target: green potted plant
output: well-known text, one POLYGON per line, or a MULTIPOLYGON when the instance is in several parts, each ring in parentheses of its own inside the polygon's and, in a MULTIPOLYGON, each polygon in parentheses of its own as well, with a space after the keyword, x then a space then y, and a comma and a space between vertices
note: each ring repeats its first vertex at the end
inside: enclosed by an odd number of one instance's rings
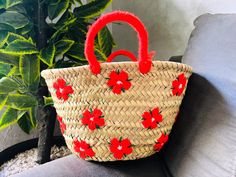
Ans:
MULTIPOLYGON (((44 80, 40 76, 41 71, 48 68, 56 68, 76 66, 87 64, 83 53, 84 49, 84 43, 89 26, 104 10, 113 0, 97 0, 84 4, 79 0, 0 0, 0 110, 2 110, 2 116, 0 119, 0 130, 5 128, 13 124, 18 124, 24 132, 30 133, 32 129, 37 128, 39 132, 38 151, 38 163, 43 163, 50 160, 50 141, 53 135, 56 113, 52 105, 51 98, 44 80)), ((106 26, 98 35, 96 41, 96 54, 99 59, 103 61, 109 56, 114 45, 113 39, 109 30, 106 26)))

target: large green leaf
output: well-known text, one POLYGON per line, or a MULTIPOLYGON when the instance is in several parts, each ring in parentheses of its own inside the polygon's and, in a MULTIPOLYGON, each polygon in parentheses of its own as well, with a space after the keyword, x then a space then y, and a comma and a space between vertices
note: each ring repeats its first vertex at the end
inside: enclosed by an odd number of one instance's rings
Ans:
MULTIPOLYGON (((67 56, 71 57, 80 61, 87 61, 86 57, 85 59, 84 50, 84 45, 80 43, 75 43, 66 54, 67 56)), ((105 61, 107 57, 106 58, 105 54, 102 53, 99 49, 95 48, 95 55, 97 56, 98 60, 103 61, 105 61)))
POLYGON ((23 0, 6 0, 6 9, 10 8, 11 7, 19 4, 23 2, 23 0))
POLYGON ((0 14, 0 22, 5 24, 10 25, 14 27, 16 29, 22 28, 28 24, 29 22, 28 18, 20 13, 12 11, 5 11, 5 12, 0 14))
POLYGON ((0 9, 7 7, 6 6, 6 0, 0 0, 0 9))
POLYGON ((6 105, 12 108, 19 110, 24 110, 29 109, 33 106, 37 106, 37 101, 35 97, 33 96, 21 94, 10 94, 9 93, 8 98, 6 102, 6 105))
POLYGON ((14 41, 18 39, 21 40, 27 41, 28 40, 24 37, 18 34, 10 32, 8 32, 7 43, 9 44, 14 41))
POLYGON ((77 19, 73 25, 72 24, 68 30, 68 31, 67 35, 69 36, 69 38, 74 40, 75 41, 85 41, 87 32, 88 30, 88 25, 89 27, 90 23, 86 22, 85 21, 81 19, 77 19))
POLYGON ((62 60, 64 59, 56 61, 54 68, 65 68, 72 67, 80 65, 80 66, 83 65, 83 62, 81 62, 77 63, 76 61, 68 60, 62 60))
POLYGON ((67 55, 79 60, 84 61, 86 61, 84 54, 84 45, 80 43, 75 43, 70 49, 67 53, 67 55))
POLYGON ((52 99, 52 97, 45 97, 44 95, 43 99, 44 97, 44 105, 46 106, 55 104, 54 103, 52 99))
POLYGON ((48 6, 48 14, 50 19, 52 20, 61 15, 66 11, 69 6, 69 0, 51 0, 48 6))
POLYGON ((69 9, 69 7, 66 11, 56 23, 54 23, 55 30, 56 29, 58 29, 65 25, 71 20, 74 18, 75 18, 73 14, 69 9))
POLYGON ((31 122, 30 119, 30 115, 29 117, 28 113, 25 113, 17 122, 19 126, 25 133, 29 134, 30 132, 34 127, 31 122))
POLYGON ((19 56, 16 56, 8 54, 0 53, 0 63, 4 63, 9 64, 16 66, 20 65, 19 64, 19 56))
POLYGON ((79 3, 77 4, 82 5, 83 5, 82 0, 71 0, 73 4, 79 3))
POLYGON ((107 58, 105 54, 100 50, 96 48, 95 49, 95 54, 98 60, 99 61, 103 62, 106 61, 107 58))
POLYGON ((55 44, 56 48, 56 55, 62 55, 66 53, 72 46, 74 43, 74 41, 72 40, 68 40, 64 39, 59 41, 55 44))
POLYGON ((39 56, 40 59, 46 64, 51 67, 53 64, 54 59, 56 50, 56 48, 54 44, 50 44, 50 45, 40 51, 39 56))
POLYGON ((52 36, 51 35, 50 41, 54 42, 55 41, 59 38, 59 36, 67 32, 69 28, 76 20, 76 18, 74 18, 70 20, 57 30, 56 31, 52 36))
POLYGON ((29 41, 21 40, 22 39, 18 39, 12 42, 4 49, 0 49, 0 52, 8 54, 17 55, 33 54, 38 53, 38 52, 36 48, 35 44, 33 44, 29 41))
POLYGON ((15 109, 11 109, 13 108, 8 107, 3 114, 0 120, 0 130, 9 126, 15 123, 24 115, 26 111, 18 111, 15 109))
POLYGON ((2 48, 5 44, 7 40, 8 32, 4 31, 0 31, 0 48, 2 48))
POLYGON ((7 10, 9 11, 13 11, 23 14, 27 14, 27 12, 23 4, 17 4, 17 5, 9 7, 7 10))
POLYGON ((14 32, 15 32, 14 26, 13 28, 12 26, 1 22, 0 25, 0 31, 14 32))
POLYGON ((2 74, 6 76, 8 75, 12 68, 12 66, 10 64, 0 63, 0 74, 2 74))
POLYGON ((36 123, 38 123, 36 121, 38 106, 34 106, 30 108, 28 112, 30 121, 33 127, 36 127, 36 123))
POLYGON ((0 94, 0 110, 3 108, 6 102, 7 98, 8 95, 6 94, 0 94))
POLYGON ((20 58, 19 66, 20 68, 20 73, 22 77, 24 83, 28 86, 31 91, 36 91, 38 88, 39 83, 40 79, 40 62, 39 58, 35 55, 22 55, 20 58))
POLYGON ((0 79, 0 93, 9 93, 14 91, 18 89, 18 84, 12 79, 8 77, 4 77, 0 79))
POLYGON ((13 66, 10 71, 6 76, 10 77, 11 76, 16 75, 20 75, 19 71, 19 67, 15 66, 13 66))
POLYGON ((76 2, 80 4, 81 5, 83 5, 83 2, 80 0, 74 0, 74 2, 76 2))
MULTIPOLYGON (((25 94, 29 93, 30 90, 28 88, 26 84, 25 86, 25 84, 21 77, 20 72, 21 71, 16 71, 20 73, 18 75, 20 76, 18 77, 14 77, 14 80, 18 83, 19 87, 17 91, 19 91, 17 93, 21 94, 25 94)), ((17 73, 13 74, 16 75, 16 74, 17 73)))
POLYGON ((107 57, 111 54, 112 50, 112 49, 115 45, 113 38, 108 28, 106 27, 105 27, 100 31, 99 31, 97 39, 98 39, 98 46, 101 52, 105 54, 107 57))
POLYGON ((90 18, 95 17, 101 14, 104 10, 112 1, 113 0, 95 0, 85 5, 81 6, 78 7, 74 9, 74 11, 75 15, 79 18, 90 18))
POLYGON ((17 66, 13 66, 9 64, 4 63, 0 63, 0 74, 5 76, 9 76, 7 77, 14 75, 18 73, 18 67, 17 66))
POLYGON ((33 29, 33 23, 29 22, 31 23, 29 23, 25 26, 24 27, 17 30, 18 33, 21 34, 25 35, 26 34, 32 31, 33 29))
POLYGON ((4 46, 4 44, 7 42, 8 34, 9 36, 8 32, 14 32, 15 30, 12 26, 2 23, 0 23, 0 48, 4 46))

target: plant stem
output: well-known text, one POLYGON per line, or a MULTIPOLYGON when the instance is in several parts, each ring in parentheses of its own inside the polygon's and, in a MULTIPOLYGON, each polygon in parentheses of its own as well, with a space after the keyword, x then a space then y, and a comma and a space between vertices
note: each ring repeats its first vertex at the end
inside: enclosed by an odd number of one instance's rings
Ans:
MULTIPOLYGON (((48 91, 47 87, 39 87, 39 90, 37 94, 39 105, 37 117, 38 125, 39 136, 38 147, 38 151, 37 162, 40 164, 50 161, 51 147, 51 143, 53 135, 55 124, 56 116, 56 112, 54 108, 52 107, 44 107, 43 104, 43 96, 48 96, 48 91)), ((37 21, 37 47, 39 50, 43 48, 47 45, 46 29, 45 16, 45 8, 43 3, 38 0, 37 3, 37 13, 36 11, 37 21)))
POLYGON ((46 39, 45 23, 45 19, 44 6, 45 5, 41 4, 40 0, 38 0, 38 6, 37 10, 38 8, 37 15, 37 30, 38 28, 37 37, 37 46, 40 50, 41 49, 45 47, 47 42, 46 39))
POLYGON ((51 148, 51 144, 54 130, 55 121, 56 113, 54 108, 52 107, 44 107, 40 106, 38 110, 38 116, 39 114, 38 121, 39 121, 38 126, 39 133, 38 150, 38 155, 37 162, 40 164, 46 163, 46 162, 50 161, 51 148))

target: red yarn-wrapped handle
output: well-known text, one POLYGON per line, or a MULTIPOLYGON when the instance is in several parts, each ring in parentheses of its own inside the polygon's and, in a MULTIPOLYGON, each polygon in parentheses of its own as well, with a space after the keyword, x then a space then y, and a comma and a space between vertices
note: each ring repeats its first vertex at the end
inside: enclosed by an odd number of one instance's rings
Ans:
MULTIPOLYGON (((89 63, 91 71, 95 74, 99 74, 101 72, 100 65, 95 55, 94 48, 94 41, 97 34, 106 24, 116 21, 120 21, 125 22, 132 26, 138 34, 139 44, 139 49, 138 53, 139 53, 138 59, 139 65, 139 69, 142 74, 148 73, 150 71, 152 63, 152 58, 154 54, 154 52, 148 52, 148 34, 143 24, 139 19, 139 18, 132 14, 128 12, 120 11, 116 11, 109 13, 102 16, 94 23, 92 25, 89 29, 85 43, 85 48, 84 52, 87 59, 89 63)), ((131 53, 128 51, 122 50, 112 53, 108 58, 108 60, 112 60, 115 56, 120 55, 125 55, 129 57, 133 60, 137 60, 135 56, 131 53)))
POLYGON ((119 50, 114 52, 107 58, 106 62, 111 62, 115 57, 119 55, 123 55, 128 57, 132 60, 130 61, 137 61, 137 60, 134 54, 126 50, 119 50))

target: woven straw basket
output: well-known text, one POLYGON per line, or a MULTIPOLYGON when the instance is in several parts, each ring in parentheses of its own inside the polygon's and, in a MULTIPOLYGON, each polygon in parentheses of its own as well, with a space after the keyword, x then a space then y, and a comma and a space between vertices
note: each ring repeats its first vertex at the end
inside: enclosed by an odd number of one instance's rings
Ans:
POLYGON ((52 69, 43 71, 42 75, 45 79, 54 102, 61 128, 68 147, 74 153, 80 157, 87 160, 104 161, 127 160, 132 160, 146 157, 151 155, 160 150, 168 139, 168 136, 174 123, 187 86, 187 82, 192 72, 192 68, 184 64, 162 61, 152 61, 153 53, 148 53, 148 35, 145 28, 139 19, 135 16, 127 12, 117 11, 102 16, 90 27, 85 44, 85 55, 90 65, 60 69, 52 69), (138 59, 131 53, 124 50, 120 50, 113 53, 108 57, 107 61, 111 61, 116 55, 124 55, 130 58, 133 62, 125 62, 101 63, 97 62, 94 52, 94 39, 99 31, 108 23, 114 21, 122 21, 126 22, 132 26, 138 34, 139 41, 139 54, 138 59))

